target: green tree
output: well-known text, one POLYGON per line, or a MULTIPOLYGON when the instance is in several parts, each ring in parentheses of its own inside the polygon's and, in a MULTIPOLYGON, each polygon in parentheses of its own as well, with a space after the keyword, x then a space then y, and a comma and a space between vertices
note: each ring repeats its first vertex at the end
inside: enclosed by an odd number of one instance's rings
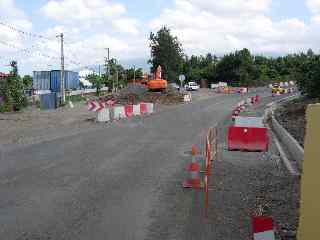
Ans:
POLYGON ((163 73, 164 78, 171 82, 176 82, 180 73, 181 73, 183 60, 183 51, 182 46, 177 37, 171 35, 171 31, 166 27, 162 27, 156 34, 152 33, 150 34, 150 38, 151 58, 148 62, 152 65, 151 70, 153 73, 159 65, 162 67, 163 73))
POLYGON ((22 80, 23 82, 24 88, 27 89, 32 89, 33 79, 30 75, 25 75, 22 80))
POLYGON ((18 70, 17 63, 16 61, 12 61, 10 64, 12 68, 11 73, 10 71, 10 76, 5 79, 0 81, 0 95, 2 99, 0 105, 0 112, 14 111, 18 111, 20 110, 27 105, 27 100, 24 94, 24 86, 23 82, 21 78, 18 74, 18 70))
POLYGON ((128 68, 130 69, 126 69, 125 72, 126 76, 128 80, 132 80, 134 79, 134 75, 136 79, 142 79, 143 77, 143 69, 141 68, 136 69, 132 68, 128 68))
POLYGON ((104 82, 104 78, 94 73, 89 75, 86 78, 89 82, 93 84, 93 85, 96 89, 96 94, 99 96, 101 92, 101 88, 102 88, 104 82))

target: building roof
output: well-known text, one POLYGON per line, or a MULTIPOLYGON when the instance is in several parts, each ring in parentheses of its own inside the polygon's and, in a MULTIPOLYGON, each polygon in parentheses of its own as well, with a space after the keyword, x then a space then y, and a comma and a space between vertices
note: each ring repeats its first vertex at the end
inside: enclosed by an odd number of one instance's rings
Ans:
POLYGON ((5 78, 10 76, 10 74, 7 74, 0 72, 0 78, 5 78))

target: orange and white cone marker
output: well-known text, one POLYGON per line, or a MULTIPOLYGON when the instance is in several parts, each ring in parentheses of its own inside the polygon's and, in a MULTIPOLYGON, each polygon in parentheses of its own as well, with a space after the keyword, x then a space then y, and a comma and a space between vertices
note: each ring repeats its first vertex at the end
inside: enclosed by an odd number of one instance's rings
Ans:
POLYGON ((275 236, 273 224, 273 220, 271 217, 255 216, 252 219, 253 235, 253 239, 256 240, 275 240, 275 236))
POLYGON ((202 188, 202 185, 200 177, 200 166, 196 159, 197 151, 197 150, 194 144, 192 147, 192 162, 187 168, 189 175, 188 179, 183 182, 183 187, 186 188, 191 188, 198 189, 202 188))
POLYGON ((210 176, 211 174, 211 159, 212 155, 211 154, 211 145, 208 138, 206 140, 206 158, 205 156, 206 164, 206 169, 205 174, 206 176, 210 176))

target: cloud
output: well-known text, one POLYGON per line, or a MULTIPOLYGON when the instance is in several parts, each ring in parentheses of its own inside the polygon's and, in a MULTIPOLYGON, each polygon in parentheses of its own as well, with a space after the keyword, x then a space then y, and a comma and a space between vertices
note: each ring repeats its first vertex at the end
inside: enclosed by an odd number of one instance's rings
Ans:
POLYGON ((103 0, 89 0, 91 1, 83 0, 65 0, 59 1, 55 0, 51 0, 45 5, 41 9, 45 16, 57 21, 62 22, 68 22, 76 20, 81 20, 85 21, 99 19, 106 19, 119 16, 126 13, 126 9, 124 5, 103 0))
MULTIPOLYGON (((119 59, 123 58, 146 57, 146 52, 147 44, 145 40, 146 38, 143 28, 143 23, 134 18, 128 16, 126 7, 124 4, 113 1, 105 0, 51 0, 44 5, 41 9, 42 14, 47 18, 53 20, 56 25, 46 31, 47 36, 63 32, 65 36, 66 43, 65 50, 67 58, 66 65, 69 62, 70 67, 76 68, 80 67, 70 63, 70 59, 74 62, 78 62, 82 65, 91 65, 97 63, 103 63, 106 52, 105 48, 109 47, 111 52, 111 56, 119 59), (70 13, 70 8, 73 11, 70 13)), ((50 48, 49 45, 47 48, 52 50, 52 55, 54 50, 60 48, 54 47, 50 48)))
POLYGON ((187 3, 189 3, 189 6, 192 5, 196 8, 201 11, 206 11, 222 15, 245 14, 253 14, 266 11, 270 7, 272 0, 236 0, 220 1, 196 0, 198 1, 190 0, 183 0, 181 1, 177 1, 177 7, 182 6, 187 3))
MULTIPOLYGON (((9 29, 6 25, 0 25, 0 40, 1 40, 0 44, 1 62, 1 66, 6 65, 12 60, 12 56, 16 53, 21 55, 21 51, 17 53, 17 49, 9 46, 14 46, 18 48, 23 48, 24 44, 25 36, 18 33, 9 29)), ((5 11, 1 11, 1 16, 0 21, 5 24, 10 23, 10 26, 16 28, 23 29, 27 31, 31 30, 33 25, 26 16, 23 11, 17 8, 13 0, 0 0, 0 9, 5 9, 5 11)))
POLYGON ((237 0, 223 1, 201 0, 175 0, 175 4, 173 8, 163 10, 159 17, 153 19, 150 23, 150 28, 156 31, 163 26, 168 26, 172 31, 182 42, 185 49, 188 54, 203 54, 209 51, 220 54, 247 47, 255 53, 282 54, 296 52, 312 47, 318 48, 317 45, 308 40, 308 36, 310 36, 312 27, 297 18, 285 19, 281 21, 275 21, 267 15, 270 10, 271 0, 237 0))
POLYGON ((307 7, 308 7, 313 14, 317 14, 320 13, 320 0, 306 0, 307 7))

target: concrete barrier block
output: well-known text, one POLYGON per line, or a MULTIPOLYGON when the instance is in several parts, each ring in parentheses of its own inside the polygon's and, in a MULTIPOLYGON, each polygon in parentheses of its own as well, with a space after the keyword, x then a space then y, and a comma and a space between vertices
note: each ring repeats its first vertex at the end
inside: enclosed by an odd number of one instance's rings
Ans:
POLYGON ((108 108, 104 108, 104 109, 98 112, 97 118, 97 122, 109 122, 110 120, 110 112, 108 108))
POLYGON ((125 107, 123 106, 117 106, 115 107, 114 108, 114 119, 117 120, 121 119, 126 118, 125 109, 125 107))
POLYGON ((141 115, 140 108, 140 104, 136 105, 133 105, 133 115, 136 116, 137 116, 141 115))

